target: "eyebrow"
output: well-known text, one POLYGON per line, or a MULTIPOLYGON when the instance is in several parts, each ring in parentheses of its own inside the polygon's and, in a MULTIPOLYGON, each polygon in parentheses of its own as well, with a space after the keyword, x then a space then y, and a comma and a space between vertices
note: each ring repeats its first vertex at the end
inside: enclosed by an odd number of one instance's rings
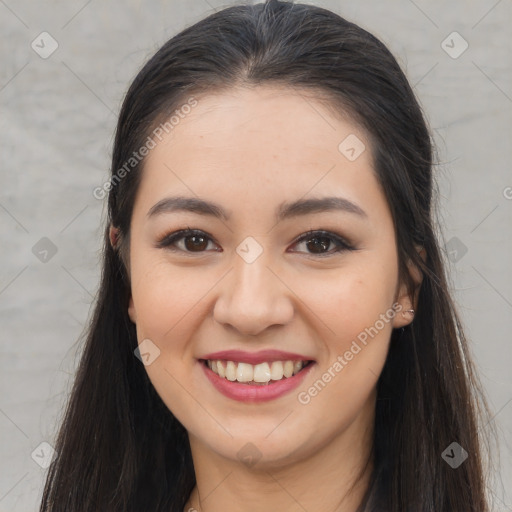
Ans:
MULTIPOLYGON (((278 206, 275 216, 278 222, 295 217, 324 212, 339 211, 355 214, 363 218, 368 217, 365 211, 359 206, 346 198, 332 196, 319 198, 301 199, 291 202, 284 202, 278 206)), ((222 206, 210 201, 195 197, 176 196, 164 198, 155 204, 147 213, 147 218, 152 218, 160 214, 181 211, 189 212, 201 215, 210 216, 228 221, 231 216, 231 212, 226 211, 222 206)))

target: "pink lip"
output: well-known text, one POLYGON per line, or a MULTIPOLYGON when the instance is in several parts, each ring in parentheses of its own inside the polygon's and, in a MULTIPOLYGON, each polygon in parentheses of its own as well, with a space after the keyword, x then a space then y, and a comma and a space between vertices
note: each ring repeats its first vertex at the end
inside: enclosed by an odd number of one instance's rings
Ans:
POLYGON ((293 360, 294 361, 309 361, 314 359, 307 356, 293 353, 269 349, 256 352, 246 352, 239 350, 226 350, 208 354, 201 357, 200 359, 209 360, 223 360, 246 363, 256 365, 264 362, 281 361, 293 360))
MULTIPOLYGON (((219 376, 214 372, 203 362, 199 361, 207 377, 217 390, 225 396, 238 401, 256 403, 268 401, 279 397, 289 392, 299 386, 314 365, 315 363, 311 363, 297 374, 289 378, 284 378, 279 381, 272 382, 266 385, 251 385, 228 380, 219 376)), ((216 357, 215 359, 221 359, 216 357)))

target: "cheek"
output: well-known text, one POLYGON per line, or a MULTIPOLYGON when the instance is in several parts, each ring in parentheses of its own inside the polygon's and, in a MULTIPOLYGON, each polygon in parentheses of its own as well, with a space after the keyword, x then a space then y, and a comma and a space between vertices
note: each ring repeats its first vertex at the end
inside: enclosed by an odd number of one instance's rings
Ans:
POLYGON ((308 273, 303 273, 301 279, 294 280, 294 290, 316 316, 319 324, 323 324, 322 337, 342 350, 344 343, 355 338, 366 329, 374 325, 381 315, 387 312, 393 303, 396 285, 397 272, 391 259, 388 264, 374 254, 368 253, 342 267, 324 273, 318 272, 308 277, 308 273))
POLYGON ((150 268, 150 271, 138 271, 143 266, 134 264, 134 276, 132 288, 132 295, 137 315, 137 328, 142 336, 158 340, 162 340, 171 338, 180 339, 179 334, 193 318, 193 311, 207 291, 214 285, 216 280, 211 271, 201 271, 197 268, 193 270, 184 268, 173 267, 169 262, 163 259, 153 262, 144 268, 150 268))
MULTIPOLYGON (((191 382, 194 378, 191 347, 189 343, 191 337, 198 327, 200 320, 197 313, 201 305, 201 299, 214 284, 216 280, 211 272, 174 267, 164 259, 143 262, 134 258, 133 265, 132 295, 137 315, 136 329, 139 343, 146 339, 151 340, 158 347, 159 353, 145 369, 151 382, 166 405, 180 421, 190 425, 190 410, 194 408, 194 401, 190 399, 190 392, 194 391, 191 382)), ((194 414, 200 416, 202 410, 195 410, 194 414)))
POLYGON ((318 320, 316 324, 322 333, 320 339, 324 346, 315 382, 312 388, 300 390, 306 393, 303 402, 314 399, 318 405, 341 400, 344 405, 344 413, 356 412, 368 398, 376 383, 386 359, 392 328, 392 320, 395 314, 392 308, 396 282, 396 272, 392 264, 386 266, 384 262, 368 258, 361 258, 360 264, 334 272, 322 279, 321 285, 316 281, 307 295, 309 308, 316 313, 318 320))

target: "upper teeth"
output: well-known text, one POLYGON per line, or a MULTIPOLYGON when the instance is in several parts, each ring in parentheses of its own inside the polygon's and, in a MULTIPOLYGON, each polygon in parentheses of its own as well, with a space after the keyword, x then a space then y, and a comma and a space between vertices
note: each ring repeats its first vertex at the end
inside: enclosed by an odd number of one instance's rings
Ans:
POLYGON ((255 365, 239 362, 215 360, 208 360, 207 363, 210 369, 222 377, 231 381, 267 383, 271 380, 280 380, 284 377, 288 378, 300 371, 308 361, 275 361, 270 363, 265 362, 255 365))

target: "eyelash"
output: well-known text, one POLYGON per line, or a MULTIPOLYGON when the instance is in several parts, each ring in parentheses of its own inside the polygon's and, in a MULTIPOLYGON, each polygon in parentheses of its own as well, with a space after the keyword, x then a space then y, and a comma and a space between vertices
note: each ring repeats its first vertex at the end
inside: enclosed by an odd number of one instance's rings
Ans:
MULTIPOLYGON (((310 230, 303 234, 293 242, 293 245, 316 238, 329 238, 337 244, 335 249, 325 253, 306 253, 310 255, 321 258, 330 256, 347 251, 352 251, 356 249, 349 242, 339 235, 325 230, 310 230)), ((213 238, 203 231, 195 229, 188 228, 182 229, 166 235, 157 242, 156 248, 165 248, 173 252, 180 251, 188 255, 200 254, 207 251, 188 251, 171 246, 176 242, 182 239, 192 236, 200 236, 214 242, 213 238)))

